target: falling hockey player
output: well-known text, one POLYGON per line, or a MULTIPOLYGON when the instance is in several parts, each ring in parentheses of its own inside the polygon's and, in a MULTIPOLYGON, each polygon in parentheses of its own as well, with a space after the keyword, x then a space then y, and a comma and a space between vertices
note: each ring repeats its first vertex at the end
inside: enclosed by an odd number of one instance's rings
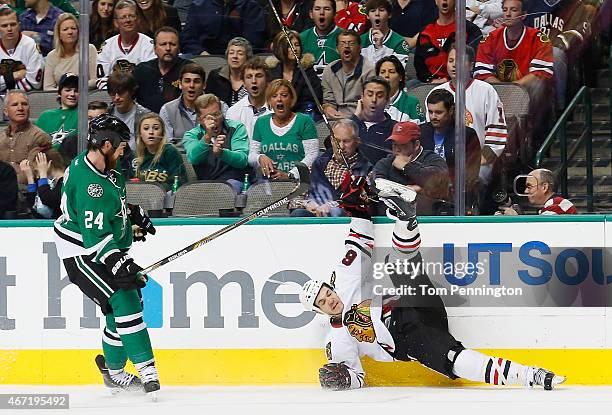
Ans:
MULTIPOLYGON (((435 295, 428 298, 408 297, 381 298, 371 294, 376 291, 364 289, 364 282, 372 276, 373 226, 368 211, 365 178, 344 179, 341 205, 352 217, 349 233, 345 241, 345 255, 336 266, 330 282, 310 279, 301 289, 300 300, 306 309, 330 316, 331 326, 326 341, 326 354, 329 362, 319 369, 319 377, 322 387, 334 390, 343 390, 363 387, 365 374, 359 357, 365 355, 379 361, 403 361, 416 360, 427 367, 452 379, 460 378, 497 385, 539 385, 549 390, 566 379, 542 368, 527 366, 502 358, 493 357, 466 348, 449 333, 446 312, 441 298, 435 295)), ((398 259, 421 261, 419 250, 420 236, 416 218, 415 193, 412 189, 384 179, 376 179, 375 183, 379 198, 388 206, 388 215, 395 218, 391 250, 385 262, 393 262, 398 259)), ((392 287, 397 287, 401 284, 432 285, 427 275, 421 274, 412 279, 405 275, 391 275, 392 287)))
POLYGON ((153 400, 160 385, 148 332, 143 319, 140 289, 146 284, 137 274, 141 269, 127 253, 133 240, 143 240, 147 234, 155 234, 155 229, 147 215, 138 205, 127 205, 124 178, 115 166, 130 138, 130 130, 120 119, 104 114, 92 119, 89 126, 87 150, 75 158, 65 173, 61 202, 62 215, 55 223, 55 239, 57 248, 71 282, 77 285, 84 294, 99 305, 106 318, 106 326, 103 331, 102 346, 104 356, 98 355, 95 360, 102 374, 105 385, 115 392, 121 390, 143 390, 152 394, 153 400), (140 378, 124 370, 128 357, 138 371, 140 378))

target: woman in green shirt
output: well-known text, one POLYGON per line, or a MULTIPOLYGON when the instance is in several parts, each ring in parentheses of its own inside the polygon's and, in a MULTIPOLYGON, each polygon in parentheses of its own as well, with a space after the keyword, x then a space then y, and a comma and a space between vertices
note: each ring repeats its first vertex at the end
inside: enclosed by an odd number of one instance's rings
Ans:
POLYGON ((418 99, 412 95, 410 95, 404 91, 405 81, 406 76, 404 67, 395 55, 390 55, 379 60, 376 64, 375 69, 376 75, 385 79, 390 83, 391 89, 390 98, 388 106, 385 110, 394 121, 399 122, 410 121, 419 124, 425 121, 425 116, 418 99))
POLYGON ((315 125, 310 117, 301 113, 297 113, 292 110, 297 100, 297 95, 291 83, 285 79, 276 79, 270 83, 266 91, 266 100, 273 113, 259 117, 255 124, 249 151, 249 164, 265 177, 274 180, 282 180, 299 176, 294 164, 300 161, 310 167, 318 155, 318 149, 319 145, 315 125))
POLYGON ((142 117, 138 125, 135 166, 135 176, 146 182, 152 182, 160 184, 167 190, 171 189, 174 183, 176 177, 178 177, 179 185, 186 182, 186 172, 181 155, 179 153, 172 144, 167 142, 164 123, 160 117, 154 113, 148 113, 142 117))

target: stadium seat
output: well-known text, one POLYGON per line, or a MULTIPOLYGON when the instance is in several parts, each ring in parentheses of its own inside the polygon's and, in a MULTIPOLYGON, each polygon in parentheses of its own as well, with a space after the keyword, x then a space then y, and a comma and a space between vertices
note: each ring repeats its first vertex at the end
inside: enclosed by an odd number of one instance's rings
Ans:
POLYGON ((421 84, 407 91, 407 93, 414 96, 418 99, 420 104, 424 111, 428 110, 425 104, 425 100, 428 95, 432 89, 440 84, 421 84))
POLYGON ((325 149, 325 145, 324 143, 327 137, 331 135, 328 128, 324 121, 320 121, 315 124, 317 132, 317 136, 319 141, 319 148, 321 149, 325 149))
POLYGON ((55 91, 41 92, 31 92, 27 94, 28 96, 30 108, 30 120, 33 121, 37 120, 42 112, 49 109, 54 109, 59 108, 59 104, 57 100, 59 94, 55 91))
POLYGON ((187 181, 189 182, 193 182, 197 181, 197 176, 192 164, 190 163, 189 162, 186 153, 182 152, 180 152, 186 171, 187 177, 187 181))
MULTIPOLYGON (((247 202, 244 211, 244 216, 249 215, 258 210, 289 194, 295 187, 295 183, 292 181, 279 181, 275 182, 264 182, 258 183, 250 187, 247 191, 247 202)), ((288 216, 289 212, 286 205, 284 205, 269 212, 266 216, 288 216)))
POLYGON ((188 183, 180 187, 175 195, 175 199, 172 214, 174 216, 186 217, 197 216, 219 216, 219 209, 233 209, 235 205, 236 193, 227 183, 222 182, 200 181, 188 183))
POLYGON ((207 78, 211 71, 220 67, 227 63, 227 59, 223 56, 217 55, 204 55, 202 56, 196 56, 190 59, 194 62, 202 66, 207 74, 207 78))
POLYGON ((140 205, 145 210, 149 212, 152 211, 162 211, 164 207, 164 200, 167 192, 158 184, 145 182, 135 182, 137 183, 128 182, 126 185, 126 198, 128 203, 140 205))
POLYGON ((507 116, 514 116, 518 118, 524 118, 528 116, 530 99, 527 90, 522 86, 512 83, 498 83, 493 85, 494 89, 496 90, 504 106, 504 111, 507 116))
POLYGON ((410 53, 407 58, 405 66, 406 76, 406 81, 414 80, 417 79, 417 75, 416 70, 414 66, 414 57, 415 57, 414 53, 410 53))
POLYGON ((89 92, 88 98, 88 102, 97 101, 101 101, 110 104, 112 100, 110 96, 106 90, 94 90, 89 92))
POLYGON ((529 110, 530 100, 527 90, 522 86, 512 83, 499 83, 493 85, 499 96, 504 106, 508 133, 508 137, 506 147, 504 151, 506 158, 506 164, 510 165, 520 160, 522 165, 528 165, 531 161, 533 151, 530 136, 529 110))

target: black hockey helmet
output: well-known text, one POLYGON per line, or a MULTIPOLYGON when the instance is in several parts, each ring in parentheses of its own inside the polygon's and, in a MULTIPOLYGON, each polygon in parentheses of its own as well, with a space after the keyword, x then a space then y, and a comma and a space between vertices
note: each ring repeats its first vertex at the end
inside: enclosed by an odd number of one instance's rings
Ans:
POLYGON ((118 148, 122 141, 129 141, 131 137, 131 132, 125 123, 118 118, 109 114, 103 114, 90 120, 88 131, 88 141, 91 147, 101 148, 105 141, 110 141, 114 149, 118 148))

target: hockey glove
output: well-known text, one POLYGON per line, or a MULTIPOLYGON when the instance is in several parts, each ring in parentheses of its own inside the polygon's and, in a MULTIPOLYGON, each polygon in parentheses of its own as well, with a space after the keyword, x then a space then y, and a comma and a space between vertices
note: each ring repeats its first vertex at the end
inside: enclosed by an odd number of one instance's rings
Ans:
POLYGON ((343 363, 328 363, 319 369, 319 377, 320 383, 323 388, 337 391, 350 389, 351 379, 349 368, 343 363))
POLYGON ((357 217, 367 219, 371 219, 371 215, 369 211, 368 194, 369 187, 365 176, 353 176, 346 174, 343 181, 340 186, 341 193, 339 206, 344 209, 348 216, 357 217))
POLYGON ((130 219, 133 225, 137 225, 139 229, 134 231, 134 241, 146 241, 146 235, 149 234, 155 235, 156 231, 155 227, 153 226, 152 222, 142 207, 138 205, 128 204, 129 214, 130 219))
POLYGON ((125 253, 120 252, 116 252, 111 254, 106 258, 105 263, 107 270, 113 275, 116 285, 120 288, 126 290, 145 288, 146 283, 146 276, 142 277, 137 273, 143 269, 135 263, 131 257, 125 253))

